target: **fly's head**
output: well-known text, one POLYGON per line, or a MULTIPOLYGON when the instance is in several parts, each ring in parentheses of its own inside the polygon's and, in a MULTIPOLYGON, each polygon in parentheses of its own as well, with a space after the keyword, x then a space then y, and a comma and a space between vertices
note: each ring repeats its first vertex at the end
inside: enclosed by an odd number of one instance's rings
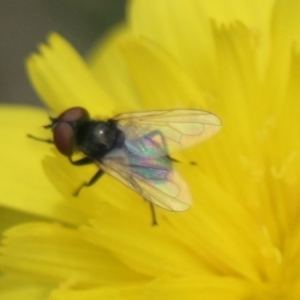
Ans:
POLYGON ((71 157, 77 147, 76 142, 76 137, 78 129, 85 123, 89 121, 90 119, 89 115, 86 109, 79 107, 74 107, 67 110, 62 113, 56 118, 50 118, 52 123, 43 127, 47 128, 51 128, 53 132, 53 140, 54 144, 60 153, 66 156, 71 157))

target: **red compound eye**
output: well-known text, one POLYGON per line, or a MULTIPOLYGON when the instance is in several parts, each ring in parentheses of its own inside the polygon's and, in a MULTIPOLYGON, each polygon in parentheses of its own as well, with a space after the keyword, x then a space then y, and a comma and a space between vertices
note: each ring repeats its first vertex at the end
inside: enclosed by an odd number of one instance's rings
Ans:
POLYGON ((59 152, 66 156, 71 156, 74 150, 75 138, 75 131, 74 122, 88 120, 89 116, 88 111, 81 107, 74 107, 64 111, 56 120, 55 118, 55 123, 53 127, 53 135, 54 143, 57 148, 59 152))
POLYGON ((74 130, 70 124, 65 122, 59 122, 53 129, 53 137, 54 143, 59 152, 67 156, 71 156, 73 152, 74 144, 74 130))
POLYGON ((57 120, 65 122, 71 122, 83 120, 89 118, 89 114, 88 114, 87 110, 81 107, 74 107, 67 110, 60 114, 57 120))

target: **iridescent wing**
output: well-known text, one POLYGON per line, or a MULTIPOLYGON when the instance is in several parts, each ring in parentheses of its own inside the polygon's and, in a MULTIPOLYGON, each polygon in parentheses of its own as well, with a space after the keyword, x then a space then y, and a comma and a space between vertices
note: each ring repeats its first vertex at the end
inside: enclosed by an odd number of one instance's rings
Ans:
POLYGON ((164 137, 168 146, 171 151, 177 151, 190 146, 194 145, 203 141, 215 134, 221 127, 221 122, 219 118, 213 114, 205 111, 189 109, 183 110, 157 111, 128 113, 121 114, 113 118, 117 121, 120 128, 125 134, 127 139, 132 139, 142 137, 146 133, 155 131, 159 131, 164 137))
POLYGON ((167 155, 165 155, 165 145, 163 140, 159 140, 158 136, 150 134, 133 141, 126 141, 123 148, 114 150, 103 158, 100 162, 96 162, 104 171, 117 179, 130 188, 134 190, 144 198, 156 205, 168 210, 177 211, 182 211, 186 210, 191 206, 192 200, 188 186, 177 172, 173 168, 172 163, 167 155), (148 151, 144 151, 145 147, 148 151))

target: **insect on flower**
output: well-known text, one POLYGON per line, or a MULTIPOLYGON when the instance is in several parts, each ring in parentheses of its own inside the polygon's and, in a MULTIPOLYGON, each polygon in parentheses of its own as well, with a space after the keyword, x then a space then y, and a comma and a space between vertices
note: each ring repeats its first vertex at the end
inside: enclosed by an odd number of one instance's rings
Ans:
POLYGON ((51 124, 43 127, 53 130, 53 140, 44 140, 28 135, 32 138, 53 143, 61 154, 67 156, 72 164, 78 166, 94 163, 100 168, 90 181, 83 183, 73 195, 78 195, 82 188, 93 184, 105 173, 114 177, 149 201, 151 206, 153 221, 156 225, 153 204, 172 211, 185 211, 191 206, 192 200, 188 186, 173 166, 173 160, 169 155, 169 151, 177 151, 203 141, 216 133, 221 128, 221 121, 217 116, 205 111, 188 109, 178 110, 139 112, 121 114, 107 121, 91 119, 87 110, 81 107, 74 107, 65 111, 56 118, 50 118, 51 124), (84 157, 75 161, 71 157, 77 151, 83 153, 84 157))

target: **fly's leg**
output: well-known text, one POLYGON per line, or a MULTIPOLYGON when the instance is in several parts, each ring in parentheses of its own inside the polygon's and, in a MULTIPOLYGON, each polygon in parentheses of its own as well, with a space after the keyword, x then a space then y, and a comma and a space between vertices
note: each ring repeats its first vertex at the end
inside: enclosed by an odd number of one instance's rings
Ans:
POLYGON ((47 139, 36 137, 30 134, 27 134, 27 137, 33 139, 37 141, 46 142, 44 143, 54 144, 53 140, 49 139, 47 139))
POLYGON ((84 157, 75 161, 73 161, 71 157, 68 157, 69 160, 71 164, 72 164, 76 166, 82 166, 94 163, 94 160, 89 157, 84 157))
MULTIPOLYGON (((104 171, 100 169, 96 173, 88 182, 85 182, 81 185, 79 187, 73 194, 73 196, 78 196, 83 187, 88 187, 92 185, 98 181, 104 173, 104 171)), ((76 166, 82 166, 94 163, 94 160, 89 157, 86 157, 73 161, 71 157, 68 157, 71 164, 75 165, 76 166)))
POLYGON ((98 170, 96 174, 87 182, 84 182, 73 194, 73 196, 78 196, 83 187, 88 187, 92 185, 98 181, 104 173, 104 171, 100 169, 101 170, 98 170))
POLYGON ((152 220, 152 226, 154 226, 158 225, 156 217, 155 210, 153 203, 150 201, 148 201, 150 205, 150 208, 152 220))
POLYGON ((153 203, 144 195, 143 191, 138 184, 134 179, 134 178, 130 176, 128 179, 134 189, 143 196, 144 196, 145 200, 149 202, 150 206, 151 215, 152 221, 152 226, 158 225, 156 217, 155 210, 153 203))
POLYGON ((171 157, 172 156, 166 155, 167 158, 171 161, 176 163, 180 163, 180 161, 176 159, 171 157))

